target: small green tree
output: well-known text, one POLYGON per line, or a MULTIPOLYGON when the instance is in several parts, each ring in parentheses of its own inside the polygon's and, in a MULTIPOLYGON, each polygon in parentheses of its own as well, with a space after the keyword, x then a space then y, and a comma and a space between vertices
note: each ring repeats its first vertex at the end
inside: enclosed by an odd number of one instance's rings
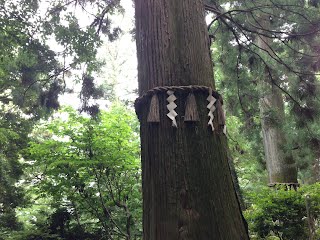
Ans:
MULTIPOLYGON (((140 217, 141 213, 139 145, 136 119, 130 110, 116 103, 109 111, 102 112, 94 119, 80 115, 70 108, 64 109, 58 113, 58 118, 40 125, 34 132, 33 140, 30 144, 26 162, 28 166, 26 180, 33 185, 29 194, 38 201, 45 198, 49 200, 49 204, 53 212, 48 220, 47 229, 49 233, 58 235, 64 239, 84 239, 85 235, 91 239, 114 239, 135 239, 141 235, 141 224, 140 217), (79 238, 79 232, 84 232, 79 238)), ((36 223, 31 223, 28 228, 35 227, 36 223)))
POLYGON ((14 0, 0 0, 0 133, 0 240, 3 235, 19 228, 16 221, 15 208, 21 204, 23 199, 22 191, 15 186, 23 172, 19 163, 21 149, 25 147, 33 124, 41 118, 46 117, 55 109, 59 108, 58 95, 67 91, 66 78, 83 81, 83 87, 81 93, 81 99, 83 103, 82 109, 93 114, 97 112, 97 106, 88 105, 88 100, 104 94, 94 86, 92 73, 101 68, 96 58, 97 49, 102 43, 100 34, 107 35, 111 41, 116 38, 120 32, 119 28, 111 26, 111 21, 108 16, 122 10, 119 0, 113 1, 72 1, 14 0), (77 13, 80 8, 83 14, 91 17, 92 22, 88 21, 86 26, 81 25, 77 13), (71 70, 77 71, 85 66, 84 75, 75 74, 70 77, 71 70), (87 7, 98 11, 94 14, 88 14, 87 7))

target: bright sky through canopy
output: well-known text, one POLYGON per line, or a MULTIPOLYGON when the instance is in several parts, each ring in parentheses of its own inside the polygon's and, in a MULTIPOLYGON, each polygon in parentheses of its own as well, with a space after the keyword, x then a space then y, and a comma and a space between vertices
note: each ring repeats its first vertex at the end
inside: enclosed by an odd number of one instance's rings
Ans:
MULTIPOLYGON (((122 30, 122 33, 117 40, 110 42, 104 37, 105 42, 98 51, 98 58, 106 62, 105 64, 99 73, 96 74, 95 78, 97 83, 100 84, 105 83, 114 85, 116 94, 120 99, 133 101, 136 97, 134 91, 137 87, 137 70, 136 47, 133 36, 130 32, 134 27, 134 12, 132 0, 122 0, 121 3, 125 10, 124 14, 119 14, 115 16, 110 16, 115 26, 119 26, 122 30)), ((62 105, 70 105, 76 108, 79 107, 80 101, 77 95, 82 87, 70 82, 71 88, 76 91, 72 94, 66 94, 60 97, 59 99, 62 105)), ((89 18, 83 18, 81 15, 80 21, 85 25, 87 24, 89 18)), ((104 101, 98 101, 102 108, 106 106, 104 101)))

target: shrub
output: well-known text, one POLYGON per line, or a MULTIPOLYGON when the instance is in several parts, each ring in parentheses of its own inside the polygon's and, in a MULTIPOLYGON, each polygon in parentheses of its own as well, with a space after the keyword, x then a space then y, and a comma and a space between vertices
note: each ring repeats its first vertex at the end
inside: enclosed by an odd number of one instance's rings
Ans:
POLYGON ((294 240, 299 240, 308 239, 308 233, 309 235, 305 198, 308 194, 311 198, 311 208, 312 216, 315 221, 315 227, 319 233, 319 228, 317 219, 319 219, 320 213, 320 183, 311 185, 302 187, 297 190, 298 191, 279 189, 264 189, 257 193, 257 192, 250 194, 249 198, 251 205, 245 212, 244 214, 248 222, 250 231, 253 239, 271 239, 294 240))

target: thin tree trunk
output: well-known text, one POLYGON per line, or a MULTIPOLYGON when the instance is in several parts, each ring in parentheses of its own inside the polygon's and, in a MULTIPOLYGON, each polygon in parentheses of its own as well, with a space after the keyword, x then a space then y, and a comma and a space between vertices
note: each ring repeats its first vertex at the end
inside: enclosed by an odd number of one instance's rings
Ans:
POLYGON ((70 202, 72 203, 72 207, 73 207, 76 218, 77 223, 79 228, 83 229, 82 228, 82 224, 81 226, 80 218, 77 207, 74 201, 70 202))
POLYGON ((306 195, 305 199, 306 203, 307 218, 308 222, 309 232, 309 240, 315 240, 315 228, 314 219, 312 215, 311 203, 312 203, 310 195, 306 195))
MULTIPOLYGON (((284 104, 281 92, 275 84, 271 82, 271 80, 269 76, 270 72, 266 70, 265 77, 260 80, 261 97, 260 100, 260 110, 262 131, 266 162, 269 179, 269 184, 272 186, 276 184, 291 184, 296 187, 295 183, 297 183, 297 171, 294 159, 290 150, 286 149, 286 141, 285 134, 282 128, 285 122, 284 104)), ((273 54, 270 50, 270 39, 261 35, 258 38, 257 44, 261 49, 273 54)), ((268 29, 270 26, 268 16, 261 16, 261 25, 268 29)))
MULTIPOLYGON (((206 107, 208 94, 201 92, 195 92, 200 121, 188 123, 183 119, 188 92, 176 91, 176 96, 177 128, 172 127, 172 122, 166 115, 167 96, 165 92, 157 94, 159 99, 160 123, 147 123, 150 100, 140 106, 138 113, 141 126, 141 147, 143 186, 143 240, 191 240, 196 239, 235 240, 243 240, 248 239, 247 229, 236 197, 228 164, 226 138, 219 129, 218 122, 214 123, 218 131, 212 132, 208 125, 208 111, 206 107)), ((160 86, 173 86, 202 85, 210 87, 215 87, 212 78, 213 74, 208 51, 208 38, 206 26, 204 20, 204 9, 202 0, 135 0, 136 16, 136 32, 138 59, 138 75, 140 96, 150 89, 160 86)))

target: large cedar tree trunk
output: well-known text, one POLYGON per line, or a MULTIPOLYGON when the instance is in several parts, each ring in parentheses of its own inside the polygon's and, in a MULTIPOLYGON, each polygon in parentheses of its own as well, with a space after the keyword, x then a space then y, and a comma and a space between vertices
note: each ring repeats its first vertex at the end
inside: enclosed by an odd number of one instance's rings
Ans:
POLYGON ((297 183, 297 171, 295 163, 292 155, 290 150, 285 149, 286 143, 285 134, 282 129, 283 124, 285 119, 283 105, 283 100, 281 94, 278 89, 274 86, 270 86, 269 91, 264 91, 264 95, 260 100, 260 108, 262 131, 266 162, 269 179, 269 183, 272 187, 275 184, 288 184, 297 183))
MULTIPOLYGON (((284 104, 281 91, 276 85, 280 85, 280 82, 272 82, 269 76, 270 72, 266 70, 265 77, 260 80, 260 88, 261 92, 260 105, 260 111, 262 131, 264 149, 267 168, 269 179, 269 184, 272 186, 276 184, 292 184, 297 183, 297 171, 294 159, 290 150, 286 148, 286 141, 285 132, 282 130, 285 123, 285 119, 284 104)), ((270 39, 262 35, 258 37, 257 45, 263 50, 271 55, 273 54, 270 48, 271 44, 270 39)), ((270 28, 269 17, 267 16, 261 16, 260 24, 267 29, 270 28)), ((273 81, 277 81, 275 78, 273 81)))
MULTIPOLYGON (((211 239, 220 240, 243 240, 248 239, 247 229, 236 197, 228 164, 226 144, 226 138, 215 121, 217 131, 213 132, 208 127, 207 94, 199 92, 195 94, 200 121, 188 123, 184 121, 184 115, 187 93, 177 91, 176 110, 178 114, 176 118, 178 127, 173 127, 171 120, 167 117, 166 100, 166 92, 159 94, 160 123, 147 123, 150 100, 140 107, 138 114, 141 126, 141 147, 143 186, 143 240, 149 240, 207 240, 211 239)), ((214 88, 213 75, 208 48, 208 37, 204 17, 204 9, 202 0, 135 0, 139 92, 140 96, 150 89, 160 86, 173 86, 202 85, 214 88)))

